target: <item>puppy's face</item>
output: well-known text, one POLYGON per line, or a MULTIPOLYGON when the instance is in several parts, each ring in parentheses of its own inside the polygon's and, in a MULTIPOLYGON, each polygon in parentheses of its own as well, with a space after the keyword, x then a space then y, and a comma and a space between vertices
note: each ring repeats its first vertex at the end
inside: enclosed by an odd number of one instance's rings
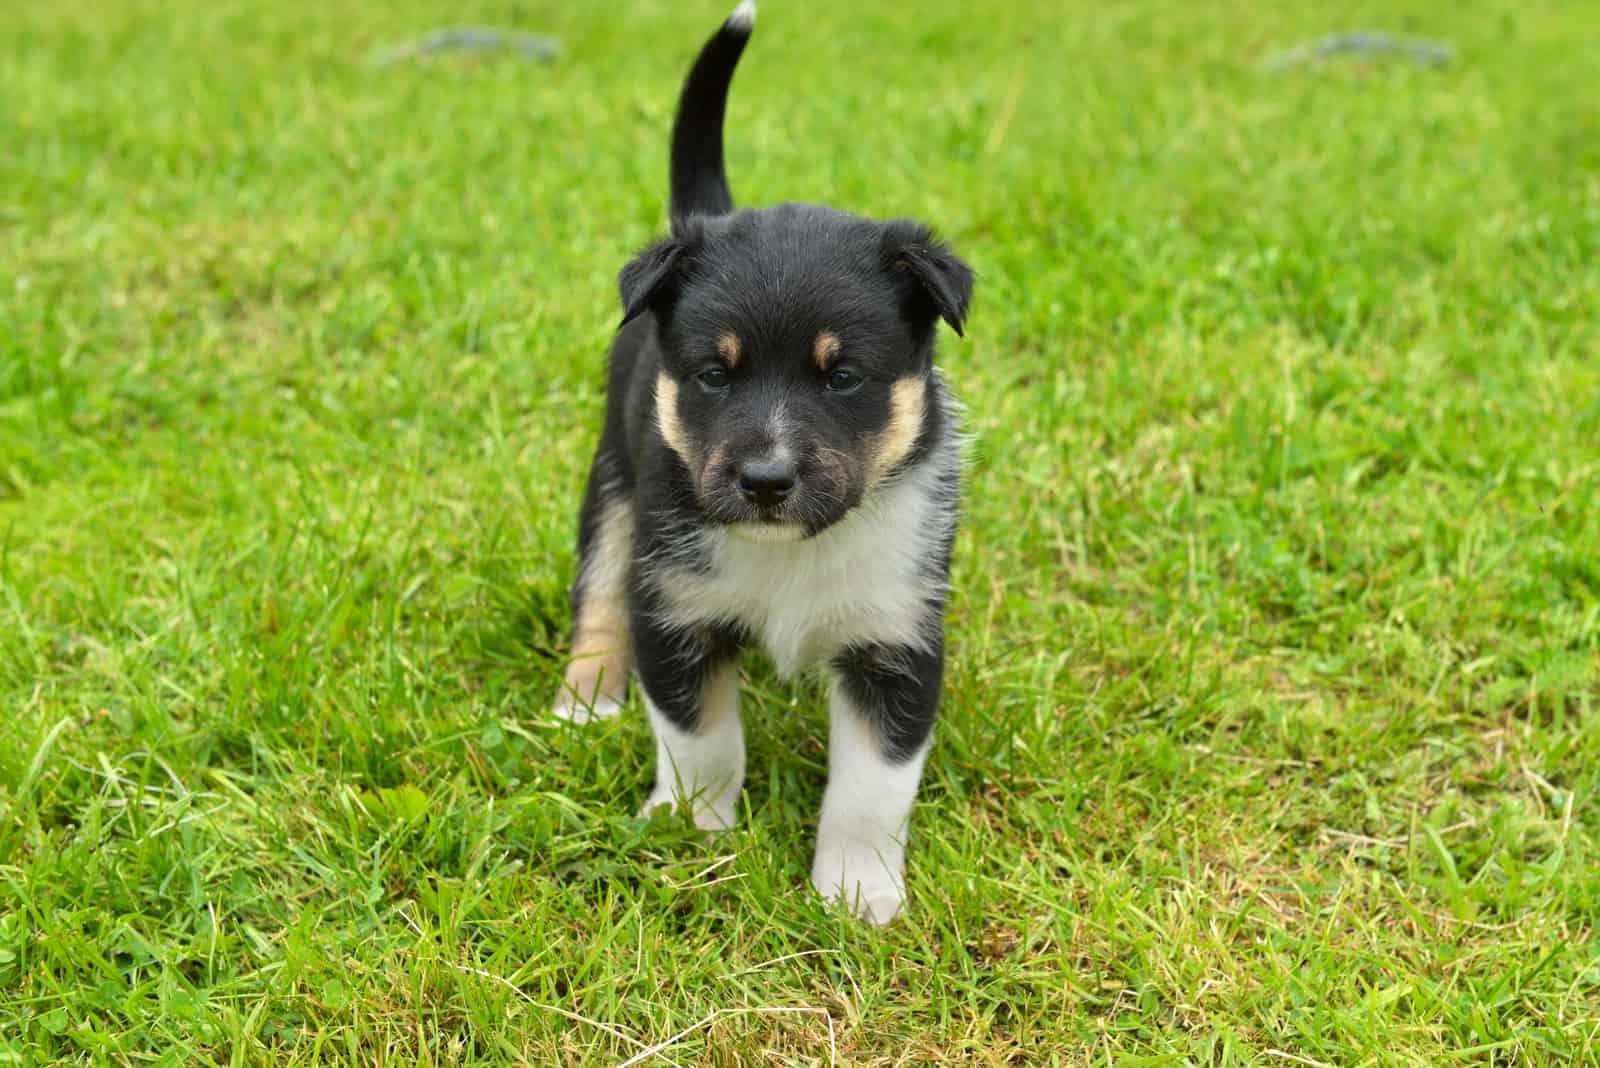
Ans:
POLYGON ((933 331, 941 316, 959 331, 971 289, 971 271, 915 223, 882 223, 813 207, 787 206, 689 223, 678 236, 646 251, 624 270, 621 282, 627 318, 647 309, 655 314, 664 360, 655 385, 657 429, 689 474, 697 501, 708 518, 752 539, 781 540, 809 537, 835 523, 918 450, 929 416, 933 331))

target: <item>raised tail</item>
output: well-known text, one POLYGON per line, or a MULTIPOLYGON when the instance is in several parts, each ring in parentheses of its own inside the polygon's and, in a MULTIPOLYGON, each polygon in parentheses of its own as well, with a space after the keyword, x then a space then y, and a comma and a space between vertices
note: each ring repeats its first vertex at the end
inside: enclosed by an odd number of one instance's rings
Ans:
POLYGON ((675 231, 683 220, 696 215, 720 215, 730 213, 734 207, 724 168, 723 147, 723 124, 728 89, 735 69, 754 27, 755 0, 743 0, 701 50, 687 77, 680 96, 671 145, 670 191, 670 214, 675 231))

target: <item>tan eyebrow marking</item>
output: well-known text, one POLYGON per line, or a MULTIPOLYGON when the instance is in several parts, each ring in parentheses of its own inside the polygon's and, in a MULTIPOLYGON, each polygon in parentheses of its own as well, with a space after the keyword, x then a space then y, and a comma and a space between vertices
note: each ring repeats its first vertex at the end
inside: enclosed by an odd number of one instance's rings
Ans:
POLYGON ((825 330, 818 335, 814 343, 813 356, 815 363, 820 370, 827 371, 840 352, 840 340, 833 332, 825 330))
POLYGON ((730 369, 737 366, 741 356, 741 345, 738 337, 731 332, 725 332, 717 339, 717 349, 730 369))

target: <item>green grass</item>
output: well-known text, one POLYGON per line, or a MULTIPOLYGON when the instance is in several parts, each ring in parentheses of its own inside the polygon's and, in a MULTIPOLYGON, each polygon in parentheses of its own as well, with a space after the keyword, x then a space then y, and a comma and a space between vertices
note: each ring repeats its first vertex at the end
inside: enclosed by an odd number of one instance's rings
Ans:
POLYGON ((666 129, 684 64, 731 2, 591 4, 512 0, 394 4, 21 1, 0 20, 0 1064, 617 1064, 690 1028, 655 1064, 1547 1064, 1600 1063, 1600 210, 1599 14, 1588 4, 1418 1, 1350 6, 1115 4, 767 2, 730 105, 730 168, 741 203, 802 199, 936 222, 982 273, 968 338, 942 350, 976 439, 954 581, 945 715, 914 822, 908 914, 886 931, 863 928, 803 892, 824 772, 824 702, 752 659, 746 673, 751 776, 739 830, 707 842, 677 822, 636 822, 654 754, 642 715, 579 731, 541 717, 560 674, 576 507, 598 424, 616 269, 663 224, 666 129), (368 50, 456 21, 516 26, 564 39, 556 65, 454 57, 372 70, 368 50), (1460 58, 1442 71, 1358 60, 1264 74, 1263 58, 1325 32, 1366 26, 1449 39, 1460 58))

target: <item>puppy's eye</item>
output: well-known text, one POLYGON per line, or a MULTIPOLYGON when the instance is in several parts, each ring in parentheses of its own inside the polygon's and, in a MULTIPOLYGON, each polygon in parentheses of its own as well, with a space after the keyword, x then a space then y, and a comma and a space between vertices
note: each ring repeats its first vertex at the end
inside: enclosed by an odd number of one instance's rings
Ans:
POLYGON ((698 373, 696 377, 700 384, 708 390, 720 390, 727 387, 729 383, 729 375, 726 369, 719 367, 712 367, 698 373))
POLYGON ((847 368, 838 368, 829 373, 827 379, 827 388, 831 391, 841 393, 851 393, 860 387, 864 380, 861 375, 847 368))

